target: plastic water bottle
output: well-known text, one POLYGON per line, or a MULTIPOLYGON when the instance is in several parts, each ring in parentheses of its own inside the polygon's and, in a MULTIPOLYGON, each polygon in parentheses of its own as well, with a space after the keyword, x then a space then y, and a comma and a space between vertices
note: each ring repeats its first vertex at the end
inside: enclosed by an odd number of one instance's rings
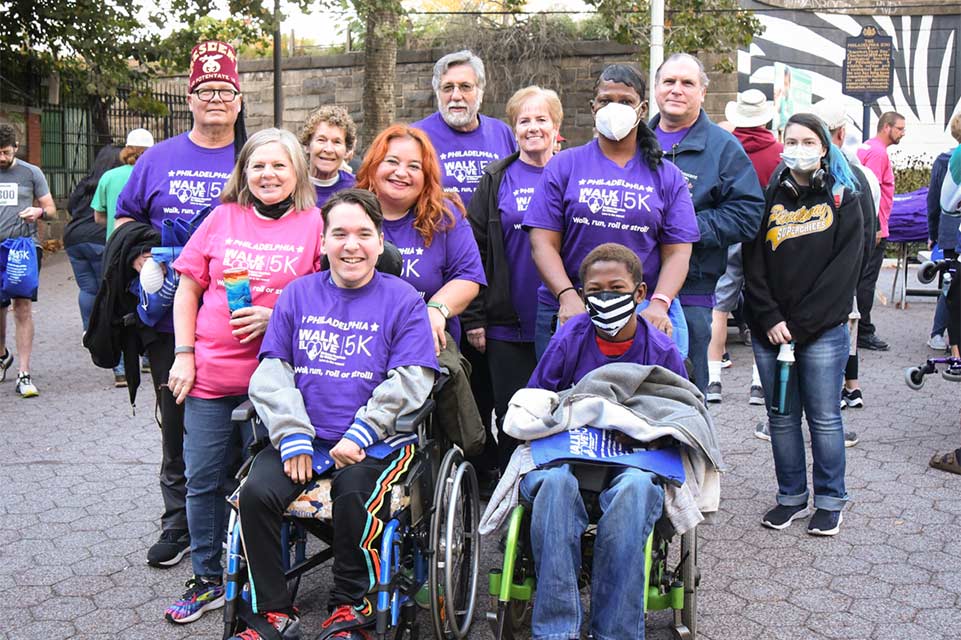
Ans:
POLYGON ((794 342, 783 344, 780 347, 777 359, 778 363, 778 378, 776 412, 781 415, 786 415, 790 413, 789 399, 788 390, 793 368, 795 363, 794 346, 794 342))

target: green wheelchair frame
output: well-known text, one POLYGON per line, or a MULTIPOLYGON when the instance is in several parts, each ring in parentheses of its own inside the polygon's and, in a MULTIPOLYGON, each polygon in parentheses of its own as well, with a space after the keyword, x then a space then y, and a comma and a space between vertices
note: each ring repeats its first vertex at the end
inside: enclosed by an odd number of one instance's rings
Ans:
MULTIPOLYGON (((680 558, 675 568, 669 566, 669 544, 671 536, 662 534, 658 523, 648 538, 644 548, 645 557, 644 596, 645 612, 670 609, 674 612, 671 627, 674 637, 680 640, 696 640, 697 587, 700 577, 696 562, 697 550, 697 532, 695 528, 680 536, 680 558)), ((514 640, 516 629, 529 623, 536 583, 533 558, 530 552, 530 530, 529 506, 520 503, 513 510, 509 518, 504 548, 503 567, 492 569, 489 574, 489 592, 496 610, 486 613, 496 640, 514 640)), ((583 568, 589 569, 591 548, 582 537, 583 568)), ((580 582, 589 584, 589 579, 582 576, 580 582)), ((592 535, 590 527, 584 538, 592 535)))

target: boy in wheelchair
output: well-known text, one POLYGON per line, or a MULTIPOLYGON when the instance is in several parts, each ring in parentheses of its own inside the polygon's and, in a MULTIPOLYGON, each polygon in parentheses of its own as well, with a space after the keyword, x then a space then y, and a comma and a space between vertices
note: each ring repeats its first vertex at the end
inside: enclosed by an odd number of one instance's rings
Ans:
MULTIPOLYGON (((609 363, 630 363, 661 366, 686 379, 684 364, 671 339, 637 314, 636 307, 646 296, 642 267, 636 255, 624 246, 611 243, 598 246, 586 257, 579 270, 588 313, 573 317, 557 331, 527 386, 557 392, 568 389, 597 368, 609 363)), ((613 469, 597 498, 601 513, 594 543, 591 594, 591 634, 597 640, 643 639, 644 635, 644 585, 639 582, 645 571, 644 543, 663 511, 665 492, 660 479, 652 472, 624 465, 613 469)), ((520 482, 520 497, 531 506, 530 536, 538 586, 533 609, 532 626, 534 639, 566 640, 579 638, 583 615, 578 585, 582 554, 581 538, 590 521, 572 465, 558 462, 528 472, 520 482)), ((630 445, 628 437, 618 432, 614 439, 630 445)))
POLYGON ((401 279, 375 271, 375 264, 384 247, 381 210, 376 198, 367 191, 349 189, 334 195, 322 209, 324 224, 323 248, 331 269, 303 277, 288 285, 276 306, 259 355, 260 363, 250 382, 250 399, 268 430, 272 446, 257 454, 239 496, 239 512, 244 548, 251 579, 252 607, 259 617, 235 638, 245 640, 299 637, 299 627, 285 581, 281 547, 282 513, 315 475, 332 472, 333 582, 329 604, 332 613, 323 626, 329 637, 367 638, 365 631, 337 630, 371 620, 372 607, 366 596, 375 585, 377 570, 377 541, 388 512, 391 487, 402 478, 412 460, 417 435, 394 435, 395 417, 416 410, 427 401, 438 366, 426 306, 415 290, 401 279))

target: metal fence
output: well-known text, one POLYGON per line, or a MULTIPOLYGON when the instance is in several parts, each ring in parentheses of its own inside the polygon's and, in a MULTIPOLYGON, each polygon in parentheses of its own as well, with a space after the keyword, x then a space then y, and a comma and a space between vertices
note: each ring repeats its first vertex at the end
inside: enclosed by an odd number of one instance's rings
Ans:
POLYGON ((80 98, 66 98, 56 105, 44 103, 42 118, 42 167, 55 199, 66 198, 75 185, 88 174, 98 151, 108 144, 123 146, 128 130, 140 127, 149 130, 158 142, 189 130, 192 122, 183 90, 178 91, 172 87, 138 86, 119 89, 117 96, 106 101, 94 97, 80 98), (142 107, 146 98, 155 107, 147 114, 142 107))

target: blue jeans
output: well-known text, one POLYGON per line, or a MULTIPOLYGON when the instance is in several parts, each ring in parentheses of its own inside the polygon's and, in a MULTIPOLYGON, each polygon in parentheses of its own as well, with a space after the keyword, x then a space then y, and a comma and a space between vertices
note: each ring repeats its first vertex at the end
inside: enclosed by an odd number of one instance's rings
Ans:
POLYGON ((694 376, 692 381, 702 393, 706 392, 707 386, 709 381, 707 352, 711 337, 712 307, 689 305, 683 305, 683 311, 687 322, 689 347, 688 354, 693 366, 694 376))
MULTIPOLYGON (((596 640, 643 640, 645 634, 643 593, 638 587, 644 573, 643 545, 663 510, 664 489, 654 483, 654 474, 633 468, 624 468, 600 495, 601 518, 598 522, 594 550, 591 592, 592 596, 590 628, 596 640)), ((531 519, 531 540, 537 578, 537 594, 534 601, 532 637, 536 640, 567 640, 579 638, 583 615, 577 581, 581 565, 581 536, 588 524, 588 518, 576 479, 567 464, 556 467, 529 472, 522 480, 520 490, 522 497, 533 505, 531 519)))
POLYGON ((950 313, 947 302, 946 294, 943 290, 937 299, 933 322, 929 338, 938 335, 943 335, 947 329, 950 318, 950 313))
POLYGON ((251 433, 244 433, 230 420, 232 410, 246 400, 248 396, 230 396, 214 399, 188 397, 185 404, 183 453, 185 464, 186 486, 186 508, 191 548, 191 559, 195 576, 220 580, 222 575, 221 554, 226 532, 226 497, 235 487, 233 477, 252 439, 251 433))
POLYGON ((99 288, 102 275, 102 264, 104 245, 88 242, 77 244, 67 248, 66 252, 70 261, 79 290, 78 299, 84 331, 87 329, 95 298, 99 288))
POLYGON ((826 331, 814 341, 794 348, 796 361, 788 387, 789 415, 780 415, 772 410, 778 375, 777 348, 760 339, 753 340, 755 359, 765 395, 778 486, 777 503, 786 506, 807 504, 808 496, 805 446, 801 429, 802 412, 806 415, 811 438, 813 466, 814 507, 831 511, 840 511, 848 499, 845 487, 845 454, 843 428, 840 406, 840 391, 849 350, 849 335, 846 322, 826 331))

